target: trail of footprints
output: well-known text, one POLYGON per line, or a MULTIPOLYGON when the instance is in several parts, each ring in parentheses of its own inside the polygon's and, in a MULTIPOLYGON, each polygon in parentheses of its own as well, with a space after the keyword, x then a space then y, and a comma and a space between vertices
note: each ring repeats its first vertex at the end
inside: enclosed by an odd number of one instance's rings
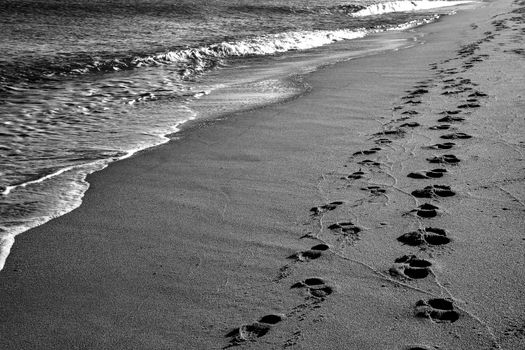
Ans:
MULTIPOLYGON (((353 153, 351 159, 362 168, 341 178, 346 181, 366 181, 368 172, 381 170, 382 163, 366 156, 373 156, 384 150, 381 146, 391 144, 404 137, 410 129, 422 127, 420 123, 408 120, 418 116, 420 112, 407 108, 424 103, 422 97, 438 86, 436 79, 442 86, 441 95, 463 100, 457 104, 456 108, 440 112, 437 124, 429 127, 430 130, 445 131, 439 138, 447 141, 423 147, 425 149, 439 152, 454 149, 459 142, 473 137, 457 129, 467 119, 470 109, 480 108, 480 99, 488 97, 485 93, 476 89, 477 84, 459 75, 485 59, 488 55, 474 55, 480 45, 495 38, 492 33, 487 32, 485 38, 472 44, 461 47, 456 58, 444 61, 442 64, 457 60, 465 60, 458 68, 439 68, 441 64, 431 64, 430 69, 436 71, 434 78, 419 82, 401 98, 403 102, 401 106, 394 106, 393 111, 402 115, 391 125, 386 125, 383 130, 372 135, 372 140, 377 146, 353 153)), ((291 284, 290 290, 298 292, 303 296, 305 301, 291 310, 287 315, 269 314, 252 323, 246 324, 232 330, 225 336, 231 339, 227 347, 238 345, 248 341, 255 341, 269 332, 278 323, 289 317, 297 317, 300 321, 306 318, 310 310, 318 307, 336 291, 330 282, 318 277, 310 277, 291 284)), ((405 233, 397 238, 399 244, 418 248, 423 252, 443 246, 453 242, 446 229, 429 226, 405 233)), ((456 322, 461 316, 452 299, 436 298, 425 299, 414 302, 414 315, 435 322, 456 322)), ((395 259, 388 271, 392 278, 402 281, 410 281, 424 279, 433 275, 432 262, 414 255, 405 255, 395 259)), ((430 165, 441 166, 425 170, 415 170, 405 175, 417 183, 421 180, 434 180, 446 176, 450 167, 458 166, 461 161, 457 156, 451 153, 429 156, 426 160, 430 165)), ((320 237, 308 234, 300 238, 308 238, 322 242, 306 250, 297 252, 288 257, 291 263, 282 267, 277 282, 289 276, 288 271, 295 264, 316 260, 332 250, 320 237)), ((321 231, 351 242, 356 242, 362 233, 362 228, 349 221, 333 222, 321 227, 321 231)), ((430 200, 454 196, 456 193, 450 186, 438 184, 427 184, 421 188, 414 189, 411 194, 414 198, 430 200)), ((413 215, 420 220, 429 220, 441 214, 442 210, 436 205, 427 202, 402 215, 413 215)), ((325 214, 347 204, 341 200, 323 204, 310 208, 310 218, 320 224, 325 214)), ((382 196, 388 191, 380 186, 369 185, 360 188, 373 196, 382 196)), ((287 341, 284 347, 294 346, 300 337, 300 330, 287 341)), ((410 350, 428 349, 424 346, 414 346, 410 350)))

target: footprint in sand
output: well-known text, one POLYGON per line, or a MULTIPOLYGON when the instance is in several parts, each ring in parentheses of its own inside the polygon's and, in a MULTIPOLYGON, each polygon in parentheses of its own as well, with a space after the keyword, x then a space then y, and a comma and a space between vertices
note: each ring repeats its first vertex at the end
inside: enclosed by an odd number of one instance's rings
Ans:
POLYGON ((357 226, 356 226, 351 222, 338 222, 340 223, 335 223, 329 226, 327 228, 336 233, 341 234, 345 236, 350 235, 356 236, 361 232, 361 228, 357 226))
POLYGON ((441 112, 439 114, 456 115, 462 112, 461 110, 449 110, 441 112))
POLYGON ((429 146, 427 146, 424 148, 431 149, 450 149, 454 147, 455 145, 455 143, 451 142, 446 142, 444 143, 440 143, 429 146))
POLYGON ((416 304, 415 313, 417 317, 421 317, 428 318, 436 322, 456 322, 459 318, 459 313, 454 310, 454 306, 452 301, 446 299, 436 298, 434 299, 430 299, 426 301, 420 299, 416 304))
POLYGON ((232 338, 230 341, 230 346, 231 346, 247 341, 254 341, 258 338, 262 337, 268 333, 271 329, 271 326, 276 324, 280 322, 284 319, 284 315, 276 314, 271 314, 264 316, 256 322, 249 324, 241 326, 233 330, 226 334, 226 337, 232 338))
POLYGON ((461 122, 465 120, 465 118, 454 116, 448 115, 446 116, 441 118, 437 120, 438 122, 445 123, 461 122))
POLYGON ((368 166, 378 167, 382 164, 380 163, 369 159, 365 159, 367 160, 364 160, 356 163, 361 165, 368 166))
POLYGON ((459 132, 455 133, 447 134, 440 136, 443 139, 467 139, 472 138, 472 136, 468 134, 462 132, 459 132))
POLYGON ((363 176, 366 174, 362 171, 356 171, 342 179, 346 179, 357 180, 363 178, 363 176))
POLYGON ((383 188, 379 186, 371 185, 373 186, 369 186, 361 188, 361 190, 368 191, 373 195, 376 196, 378 196, 386 193, 386 189, 383 188))
POLYGON ((408 104, 413 105, 421 104, 423 102, 416 100, 406 100, 408 101, 404 102, 404 104, 408 104))
POLYGON ((413 191, 411 194, 415 197, 420 198, 432 198, 437 196, 438 197, 448 197, 453 196, 457 193, 451 190, 450 186, 444 185, 432 185, 430 186, 426 186, 425 188, 413 191))
POLYGON ((388 144, 392 143, 392 140, 385 138, 382 138, 375 140, 375 143, 378 144, 388 144))
POLYGON ((407 123, 401 124, 400 127, 408 127, 412 128, 419 127, 420 125, 419 123, 415 122, 409 122, 407 123))
POLYGON ((419 112, 412 110, 407 110, 409 111, 405 111, 400 114, 404 115, 415 115, 419 114, 419 112))
POLYGON ((411 212, 415 212, 417 216, 421 217, 422 218, 431 218, 437 216, 439 212, 439 207, 433 205, 428 203, 425 203, 412 210, 411 212))
POLYGON ((391 130, 384 130, 384 131, 373 134, 373 136, 387 136, 404 137, 406 133, 406 131, 402 129, 395 129, 391 130))
POLYGON ((434 169, 427 171, 420 171, 412 172, 407 175, 407 177, 417 179, 418 179, 441 178, 447 171, 446 169, 440 168, 436 168, 438 169, 434 169))
POLYGON ((451 154, 444 154, 446 155, 439 156, 435 156, 427 159, 428 162, 432 163, 451 164, 455 164, 460 162, 460 158, 459 160, 455 155, 451 154))
POLYGON ((476 103, 465 103, 467 104, 462 104, 457 106, 457 108, 467 109, 468 108, 476 108, 480 107, 480 105, 476 103))
POLYGON ((345 203, 341 201, 335 201, 328 204, 311 208, 310 211, 312 214, 313 215, 317 215, 330 211, 334 210, 339 206, 345 203))
POLYGON ((358 152, 353 153, 353 156, 365 155, 369 155, 374 154, 381 150, 381 148, 379 147, 375 147, 368 150, 356 151, 358 152))
POLYGON ((450 241, 445 230, 437 228, 430 227, 426 227, 426 228, 406 233, 397 238, 397 240, 405 244, 412 246, 420 246, 429 245, 434 246, 448 244, 450 241))
POLYGON ((396 258, 394 265, 390 268, 389 273, 394 276, 399 276, 411 279, 421 279, 427 277, 431 272, 430 268, 433 264, 428 261, 423 259, 419 259, 414 255, 406 255, 397 259, 396 258))
POLYGON ((448 124, 441 124, 439 125, 435 125, 428 128, 431 130, 447 130, 451 128, 452 126, 448 124))
POLYGON ((309 250, 298 252, 288 257, 289 259, 293 259, 296 261, 302 262, 312 260, 314 260, 322 256, 322 252, 328 250, 329 250, 329 246, 325 244, 319 244, 310 248, 309 250))
POLYGON ((327 285, 325 281, 320 278, 314 277, 312 278, 308 278, 300 282, 298 282, 291 286, 291 288, 305 288, 307 292, 310 296, 320 300, 324 300, 328 295, 332 294, 334 290, 331 286, 327 285))
POLYGON ((486 97, 489 96, 485 93, 479 92, 480 91, 475 91, 475 92, 468 95, 468 97, 486 97))

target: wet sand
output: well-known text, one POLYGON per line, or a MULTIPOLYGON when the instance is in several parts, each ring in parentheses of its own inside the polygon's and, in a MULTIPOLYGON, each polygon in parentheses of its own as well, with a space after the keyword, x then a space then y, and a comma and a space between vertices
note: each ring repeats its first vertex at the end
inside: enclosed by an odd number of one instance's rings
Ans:
POLYGON ((524 85, 521 72, 525 72, 523 5, 504 0, 453 16, 416 30, 418 39, 411 48, 384 53, 331 66, 305 77, 313 90, 296 100, 193 125, 179 134, 177 140, 115 164, 89 177, 91 187, 79 209, 19 236, 0 276, 0 349, 218 349, 236 346, 246 349, 518 349, 525 343, 524 234, 525 189, 523 185, 524 85))

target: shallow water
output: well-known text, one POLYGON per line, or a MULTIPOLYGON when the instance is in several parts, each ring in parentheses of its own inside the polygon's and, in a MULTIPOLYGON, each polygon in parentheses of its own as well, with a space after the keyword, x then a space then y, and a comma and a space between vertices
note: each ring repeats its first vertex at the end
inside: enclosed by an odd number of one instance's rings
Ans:
MULTIPOLYGON (((400 1, 377 5, 378 1, 341 2, 336 0, 308 1, 289 0, 241 1, 214 0, 203 2, 159 0, 118 1, 100 0, 41 1, 37 0, 0 0, 1 15, 0 58, 0 202, 0 269, 16 234, 63 214, 80 205, 83 193, 87 190, 86 175, 137 151, 163 143, 186 121, 266 104, 302 93, 308 88, 298 76, 322 65, 379 49, 381 45, 372 47, 355 46, 352 41, 379 31, 409 28, 436 19, 436 13, 447 13, 449 9, 417 12, 390 12, 414 9, 414 2, 400 1), (161 114, 152 112, 169 104, 169 113, 161 114)), ((436 6, 437 2, 421 1, 415 8, 436 6)))

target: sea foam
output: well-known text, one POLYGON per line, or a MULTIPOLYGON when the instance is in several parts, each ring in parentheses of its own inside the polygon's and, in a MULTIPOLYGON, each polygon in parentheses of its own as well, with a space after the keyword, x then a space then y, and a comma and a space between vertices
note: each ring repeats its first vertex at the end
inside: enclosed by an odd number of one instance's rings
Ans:
POLYGON ((433 1, 429 0, 422 0, 418 1, 395 1, 371 5, 361 10, 352 13, 352 16, 356 17, 360 17, 378 15, 395 12, 402 12, 420 10, 425 10, 460 5, 475 2, 473 1, 447 1, 437 0, 433 1))

